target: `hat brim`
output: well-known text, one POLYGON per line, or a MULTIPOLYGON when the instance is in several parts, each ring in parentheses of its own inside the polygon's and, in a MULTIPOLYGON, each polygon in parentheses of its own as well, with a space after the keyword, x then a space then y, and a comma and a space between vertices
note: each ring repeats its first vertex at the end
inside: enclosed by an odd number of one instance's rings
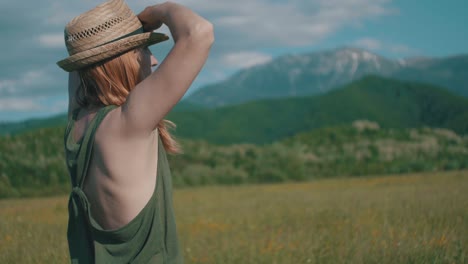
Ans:
POLYGON ((166 35, 161 33, 149 32, 135 35, 125 38, 91 49, 72 55, 67 58, 57 62, 57 65, 66 71, 70 72, 78 70, 124 53, 130 50, 143 46, 147 46, 162 42, 170 38, 166 35))

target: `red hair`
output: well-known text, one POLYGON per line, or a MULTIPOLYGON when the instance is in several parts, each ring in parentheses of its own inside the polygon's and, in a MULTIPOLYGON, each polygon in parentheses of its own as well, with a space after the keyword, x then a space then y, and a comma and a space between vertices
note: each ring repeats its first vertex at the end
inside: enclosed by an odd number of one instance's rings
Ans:
MULTIPOLYGON (((82 107, 102 107, 108 105, 116 105, 120 106, 126 101, 127 97, 133 88, 146 77, 140 63, 141 57, 143 52, 141 48, 132 50, 98 65, 93 66, 80 71, 81 83, 76 95, 78 104, 82 107)), ((181 152, 180 146, 171 135, 167 129, 176 127, 174 123, 168 120, 162 119, 157 126, 158 131, 166 151, 173 154, 181 152)))

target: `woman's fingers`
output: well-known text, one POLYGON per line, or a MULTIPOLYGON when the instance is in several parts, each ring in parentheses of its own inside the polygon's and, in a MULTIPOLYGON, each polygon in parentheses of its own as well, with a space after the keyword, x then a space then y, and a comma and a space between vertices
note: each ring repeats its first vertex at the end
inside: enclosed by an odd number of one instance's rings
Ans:
POLYGON ((146 30, 147 32, 155 30, 161 27, 163 23, 162 22, 158 17, 156 12, 154 12, 154 7, 156 6, 150 6, 146 8, 140 13, 137 16, 142 24, 145 32, 146 30))

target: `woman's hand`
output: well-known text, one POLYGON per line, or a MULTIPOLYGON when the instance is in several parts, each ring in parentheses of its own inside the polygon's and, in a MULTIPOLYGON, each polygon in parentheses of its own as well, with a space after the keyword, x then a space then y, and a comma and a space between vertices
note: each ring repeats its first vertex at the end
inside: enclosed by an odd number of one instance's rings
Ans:
POLYGON ((155 30, 161 27, 163 23, 162 20, 162 11, 163 7, 161 6, 164 4, 160 4, 156 5, 146 7, 141 13, 140 12, 137 16, 142 24, 145 32, 150 32, 155 30))
POLYGON ((202 35, 206 35, 205 32, 212 33, 212 24, 185 6, 172 2, 165 2, 165 3, 149 6, 144 9, 138 16, 143 25, 144 30, 148 32, 155 30, 165 24, 170 30, 174 42, 177 42, 181 38, 191 37, 195 36, 197 38, 202 35))

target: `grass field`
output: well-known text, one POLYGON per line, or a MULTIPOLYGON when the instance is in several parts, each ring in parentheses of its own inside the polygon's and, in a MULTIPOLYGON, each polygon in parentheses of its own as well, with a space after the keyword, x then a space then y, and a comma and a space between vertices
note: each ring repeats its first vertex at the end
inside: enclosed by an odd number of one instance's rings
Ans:
MULTIPOLYGON (((179 234, 186 263, 468 263, 468 170, 463 171, 442 172, 346 179, 323 180, 305 183, 251 186, 193 188, 176 190, 174 195, 179 234)), ((66 239, 67 209, 67 196, 52 198, 15 200, 0 200, 0 263, 68 263, 68 251, 66 239)))

